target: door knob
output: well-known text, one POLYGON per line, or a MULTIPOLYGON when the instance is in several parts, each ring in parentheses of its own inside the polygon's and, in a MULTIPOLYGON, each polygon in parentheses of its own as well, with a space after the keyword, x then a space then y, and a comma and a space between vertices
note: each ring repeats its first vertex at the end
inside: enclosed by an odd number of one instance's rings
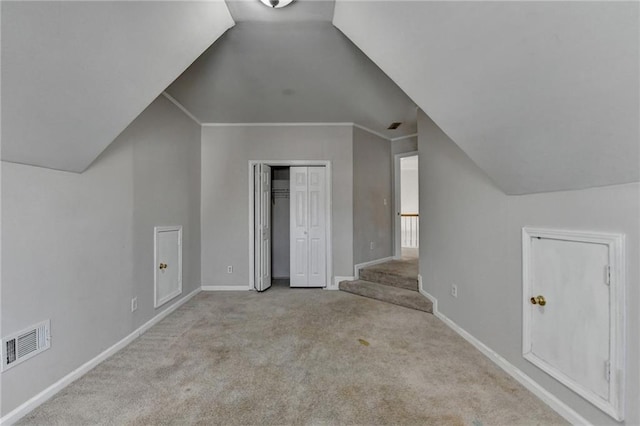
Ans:
POLYGON ((542 295, 538 295, 538 296, 530 298, 531 303, 535 305, 536 304, 541 305, 539 306, 544 306, 546 305, 546 301, 544 297, 542 295))
POLYGON ((166 269, 168 265, 165 263, 160 263, 159 268, 160 269, 162 270, 166 269))

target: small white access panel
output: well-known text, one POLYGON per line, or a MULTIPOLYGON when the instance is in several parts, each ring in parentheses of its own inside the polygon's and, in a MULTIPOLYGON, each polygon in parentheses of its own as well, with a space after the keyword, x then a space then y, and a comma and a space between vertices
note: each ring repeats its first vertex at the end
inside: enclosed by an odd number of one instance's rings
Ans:
POLYGON ((254 188, 255 192, 254 201, 254 221, 255 231, 254 258, 255 262, 254 269, 255 276, 254 282, 254 286, 257 291, 264 291, 271 287, 272 282, 271 271, 271 167, 264 164, 256 164, 254 167, 254 188))
POLYGON ((291 229, 290 236, 291 240, 290 257, 290 287, 326 287, 326 199, 325 176, 326 171, 324 167, 290 167, 290 223, 291 229))
POLYGON ((159 226, 154 229, 155 254, 154 271, 154 307, 159 307, 182 293, 182 226, 159 226))
POLYGON ((623 246, 624 236, 616 234, 602 234, 529 228, 523 228, 523 282, 524 286, 523 317, 523 355, 528 360, 617 420, 623 420, 624 333, 623 246))

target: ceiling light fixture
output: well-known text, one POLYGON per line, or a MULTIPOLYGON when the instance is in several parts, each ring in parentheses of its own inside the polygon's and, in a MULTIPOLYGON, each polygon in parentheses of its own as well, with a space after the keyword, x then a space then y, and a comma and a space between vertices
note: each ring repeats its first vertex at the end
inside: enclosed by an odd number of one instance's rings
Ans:
POLYGON ((287 6, 293 2, 293 0, 260 0, 262 3, 271 8, 281 8, 287 6))

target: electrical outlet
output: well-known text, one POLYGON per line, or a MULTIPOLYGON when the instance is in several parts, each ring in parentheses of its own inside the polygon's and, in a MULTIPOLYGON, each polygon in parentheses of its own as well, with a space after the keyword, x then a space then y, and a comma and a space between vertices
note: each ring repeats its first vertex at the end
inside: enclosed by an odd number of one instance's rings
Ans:
POLYGON ((456 299, 458 296, 458 288, 456 284, 452 284, 451 287, 451 296, 455 297, 456 299))
POLYGON ((227 272, 228 274, 232 274, 233 272, 233 267, 234 266, 231 265, 227 266, 227 272))
POLYGON ((137 297, 135 297, 131 299, 131 312, 137 311, 138 305, 137 297))
POLYGON ((375 242, 371 241, 373 242, 370 242, 370 250, 374 250, 375 246, 375 242))
POLYGON ((387 204, 387 200, 385 197, 383 200, 384 205, 386 206, 387 204))

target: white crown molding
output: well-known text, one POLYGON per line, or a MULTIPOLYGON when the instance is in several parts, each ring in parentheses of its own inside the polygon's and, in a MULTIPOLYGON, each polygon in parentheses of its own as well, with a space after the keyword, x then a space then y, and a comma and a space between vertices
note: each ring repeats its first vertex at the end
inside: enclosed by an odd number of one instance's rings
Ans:
POLYGON ((354 123, 353 122, 353 126, 360 129, 379 137, 384 139, 388 141, 391 141, 391 138, 381 133, 375 131, 364 126, 354 123))
POLYGON ((353 126, 353 123, 345 122, 301 122, 257 123, 216 123, 208 122, 206 123, 201 123, 203 127, 313 127, 336 126, 353 126))
POLYGON ((163 90, 162 95, 175 105, 177 107, 186 115, 193 120, 197 124, 202 126, 202 122, 196 117, 178 101, 165 91, 164 92, 163 90))
POLYGON ((341 127, 352 126, 389 141, 395 141, 415 137, 418 135, 417 133, 391 138, 381 133, 356 123, 352 122, 258 122, 236 123, 201 122, 176 100, 167 93, 163 92, 165 96, 195 121, 203 127, 341 127))
POLYGON ((356 127, 360 129, 382 138, 391 142, 397 141, 410 138, 417 137, 418 133, 409 134, 409 135, 400 136, 393 138, 391 138, 379 132, 373 130, 364 126, 360 125, 356 123, 352 123, 354 127, 356 127))
POLYGON ((415 133, 411 134, 393 138, 389 139, 393 142, 402 140, 417 137, 418 135, 418 133, 415 133))

